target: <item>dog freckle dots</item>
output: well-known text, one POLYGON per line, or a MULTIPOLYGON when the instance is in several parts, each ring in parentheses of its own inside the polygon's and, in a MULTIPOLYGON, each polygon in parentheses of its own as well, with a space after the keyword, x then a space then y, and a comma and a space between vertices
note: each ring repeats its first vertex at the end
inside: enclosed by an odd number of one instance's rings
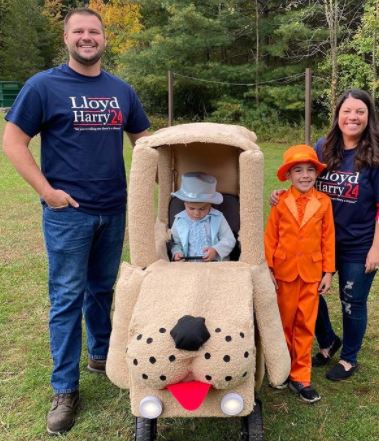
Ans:
POLYGON ((138 339, 136 340, 141 340, 143 336, 141 335, 143 334, 139 334, 136 338, 138 339))
POLYGON ((208 359, 207 360, 211 358, 211 354, 209 353, 205 353, 204 357, 206 358, 204 359, 208 359))
POLYGON ((225 382, 226 381, 228 382, 232 380, 232 377, 230 376, 226 376, 225 378, 225 382))
POLYGON ((249 357, 249 353, 247 350, 244 354, 244 358, 248 358, 249 357))
POLYGON ((221 332, 221 328, 216 328, 215 331, 216 333, 220 333, 221 332))
POLYGON ((161 333, 166 333, 166 329, 164 328, 160 328, 159 331, 161 333))
POLYGON ((169 357, 169 361, 172 362, 176 360, 176 357, 174 355, 170 355, 169 357))
POLYGON ((148 379, 148 375, 144 374, 142 374, 142 378, 144 379, 148 379))
POLYGON ((165 381, 166 380, 166 376, 165 375, 161 375, 160 378, 161 381, 165 381))
POLYGON ((205 379, 208 381, 211 381, 212 379, 213 378, 209 375, 205 375, 205 379))
POLYGON ((243 338, 245 337, 245 334, 242 332, 240 332, 240 337, 243 338))
POLYGON ((149 358, 150 363, 152 364, 156 363, 156 358, 152 356, 152 357, 149 358))
POLYGON ((136 367, 138 365, 138 361, 139 360, 135 359, 134 358, 133 363, 136 367))
POLYGON ((224 362, 229 362, 230 360, 230 356, 229 355, 225 355, 223 358, 224 362))
POLYGON ((232 337, 228 335, 228 336, 225 337, 225 340, 228 342, 232 341, 232 337))
POLYGON ((151 344, 153 341, 154 340, 150 337, 148 338, 147 338, 146 342, 147 344, 151 344))

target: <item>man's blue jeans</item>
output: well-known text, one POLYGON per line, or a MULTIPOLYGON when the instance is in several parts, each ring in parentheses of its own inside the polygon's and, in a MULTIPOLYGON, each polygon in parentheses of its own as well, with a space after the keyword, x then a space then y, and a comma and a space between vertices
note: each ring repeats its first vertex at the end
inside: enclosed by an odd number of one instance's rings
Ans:
MULTIPOLYGON (((366 274, 364 263, 350 262, 337 262, 337 268, 339 279, 339 293, 342 307, 343 329, 343 343, 340 358, 354 365, 357 363, 357 355, 361 348, 363 339, 367 325, 367 302, 368 296, 376 271, 366 274)), ((316 325, 316 335, 320 348, 327 348, 332 345, 336 337, 330 321, 327 304, 323 296, 320 296, 319 310, 316 325)))
POLYGON ((89 357, 95 359, 106 359, 107 355, 111 328, 110 314, 113 296, 113 288, 119 268, 125 228, 125 213, 105 216, 86 214, 70 206, 62 209, 53 209, 44 205, 43 210, 43 227, 49 267, 49 293, 51 306, 49 322, 51 351, 53 360, 53 370, 51 380, 54 393, 68 393, 79 389, 79 365, 81 352, 82 330, 82 315, 84 315, 87 334, 87 345, 89 357))

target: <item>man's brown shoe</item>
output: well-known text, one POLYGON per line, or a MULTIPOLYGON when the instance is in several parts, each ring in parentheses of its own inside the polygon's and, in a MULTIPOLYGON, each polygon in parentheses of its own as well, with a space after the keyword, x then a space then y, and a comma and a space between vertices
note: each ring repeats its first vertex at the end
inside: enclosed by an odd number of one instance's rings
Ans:
POLYGON ((104 359, 93 359, 89 358, 88 361, 87 369, 91 372, 97 373, 101 373, 105 374, 106 360, 104 359))
POLYGON ((79 393, 80 392, 76 391, 71 393, 63 393, 55 395, 53 400, 52 405, 47 417, 47 430, 49 434, 54 435, 59 435, 68 431, 72 428, 75 422, 75 415, 79 402, 79 393))

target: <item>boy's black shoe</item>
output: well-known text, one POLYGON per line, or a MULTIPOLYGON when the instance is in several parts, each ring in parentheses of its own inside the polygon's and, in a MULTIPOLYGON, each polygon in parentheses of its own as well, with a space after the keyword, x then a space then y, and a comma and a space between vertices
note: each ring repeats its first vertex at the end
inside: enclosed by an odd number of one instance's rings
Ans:
POLYGON ((324 366, 329 363, 332 358, 336 353, 339 349, 341 347, 342 343, 341 339, 337 336, 336 337, 332 345, 329 350, 329 354, 328 356, 324 356, 323 354, 319 352, 314 356, 312 358, 312 367, 320 367, 324 366))
POLYGON ((300 398, 304 401, 311 404, 320 400, 321 398, 317 391, 310 385, 305 387, 303 383, 290 380, 288 386, 290 390, 299 395, 300 398))
POLYGON ((339 381, 344 380, 352 376, 358 368, 358 364, 352 366, 349 370, 345 370, 344 366, 340 363, 338 363, 326 373, 326 378, 333 381, 339 381))
POLYGON ((51 409, 48 414, 47 421, 47 430, 50 435, 59 435, 64 433, 70 430, 73 426, 75 422, 75 417, 76 411, 78 407, 79 401, 79 393, 80 392, 76 391, 71 393, 63 393, 55 395, 52 404, 51 409))

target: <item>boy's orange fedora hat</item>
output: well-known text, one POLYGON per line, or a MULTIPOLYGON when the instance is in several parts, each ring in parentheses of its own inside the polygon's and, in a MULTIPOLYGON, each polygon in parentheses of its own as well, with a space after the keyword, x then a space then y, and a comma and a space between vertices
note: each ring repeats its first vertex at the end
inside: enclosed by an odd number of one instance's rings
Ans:
POLYGON ((316 168, 317 174, 318 175, 326 168, 326 164, 320 162, 317 157, 315 150, 311 147, 304 144, 290 146, 283 154, 283 164, 279 168, 277 172, 277 176, 280 181, 284 181, 287 179, 286 175, 289 170, 295 165, 299 163, 304 163, 309 162, 313 164, 316 168))

